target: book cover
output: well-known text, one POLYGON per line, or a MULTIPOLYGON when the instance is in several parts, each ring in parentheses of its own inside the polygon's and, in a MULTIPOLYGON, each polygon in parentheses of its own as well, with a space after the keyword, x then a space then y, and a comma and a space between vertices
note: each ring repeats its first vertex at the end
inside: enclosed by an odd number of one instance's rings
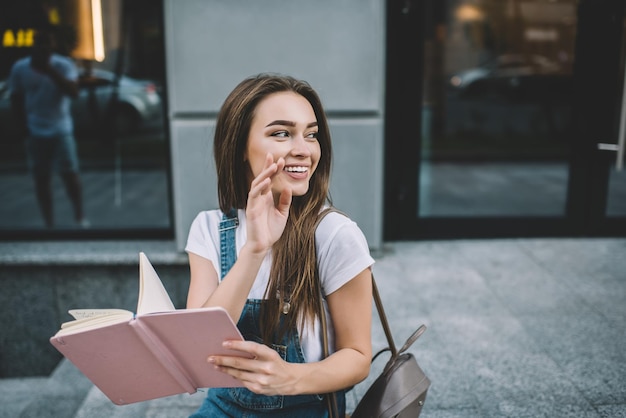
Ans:
POLYGON ((246 356, 247 354, 222 348, 222 342, 228 340, 243 339, 236 326, 226 311, 221 308, 175 309, 161 281, 145 255, 140 252, 140 281, 137 314, 120 309, 82 309, 69 311, 75 320, 63 324, 61 328, 50 340, 53 346, 80 370, 115 404, 121 405, 183 393, 195 393, 199 388, 243 386, 238 380, 218 371, 206 361, 208 356, 223 354, 246 356))

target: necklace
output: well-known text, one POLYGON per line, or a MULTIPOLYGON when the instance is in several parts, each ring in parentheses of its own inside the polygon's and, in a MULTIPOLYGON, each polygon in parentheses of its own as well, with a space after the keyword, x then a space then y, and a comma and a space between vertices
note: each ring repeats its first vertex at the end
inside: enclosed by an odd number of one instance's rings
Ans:
POLYGON ((277 290, 277 296, 276 294, 277 299, 281 300, 282 298, 282 303, 281 310, 284 315, 286 315, 289 313, 291 306, 291 292, 285 292, 285 297, 281 298, 280 290, 277 290))

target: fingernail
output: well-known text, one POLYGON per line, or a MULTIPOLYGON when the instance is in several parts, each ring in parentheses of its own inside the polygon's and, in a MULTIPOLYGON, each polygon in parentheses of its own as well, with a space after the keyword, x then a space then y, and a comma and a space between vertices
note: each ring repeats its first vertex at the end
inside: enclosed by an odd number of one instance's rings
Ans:
POLYGON ((223 347, 228 348, 230 348, 232 345, 233 344, 229 341, 224 341, 223 343, 223 347))
POLYGON ((210 363, 215 363, 215 358, 213 357, 208 357, 207 361, 210 363))

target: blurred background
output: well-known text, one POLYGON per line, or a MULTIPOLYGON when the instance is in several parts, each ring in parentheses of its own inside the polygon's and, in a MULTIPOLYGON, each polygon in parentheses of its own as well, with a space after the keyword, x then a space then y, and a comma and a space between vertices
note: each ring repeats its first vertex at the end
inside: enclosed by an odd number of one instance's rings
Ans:
POLYGON ((385 184, 387 216, 390 206, 399 205, 398 216, 385 218, 386 237, 457 236, 623 234, 626 211, 626 180, 621 168, 623 157, 623 134, 624 26, 623 3, 607 1, 596 2, 559 0, 484 0, 480 1, 428 1, 410 4, 419 8, 418 15, 398 16, 396 22, 402 29, 390 34, 388 71, 396 76, 387 83, 388 98, 403 97, 409 105, 407 110, 396 118, 393 111, 387 114, 387 165, 402 163, 396 174, 388 170, 385 184), (408 70, 399 64, 408 54, 420 57, 408 70))
POLYGON ((170 130, 179 123, 209 122, 202 140, 209 143, 211 125, 225 91, 243 77, 261 71, 288 72, 309 79, 321 92, 337 137, 349 137, 344 150, 340 144, 333 192, 363 226, 373 248, 385 240, 477 236, 625 235, 626 231, 626 182, 623 170, 624 112, 624 6, 622 1, 532 0, 395 0, 320 4, 332 12, 333 19, 313 21, 321 38, 314 39, 296 23, 298 15, 318 16, 310 8, 296 2, 287 7, 277 2, 248 7, 244 2, 189 1, 184 3, 138 0, 27 0, 0 5, 0 191, 4 198, 0 207, 0 239, 160 237, 182 241, 194 210, 216 205, 212 185, 201 196, 185 188, 189 177, 183 162, 197 151, 205 155, 207 172, 191 174, 200 185, 207 173, 212 184, 210 147, 180 148, 185 138, 170 130), (58 52, 73 57, 80 69, 80 94, 72 106, 83 180, 85 212, 92 226, 87 231, 74 227, 60 181, 55 183, 56 229, 45 229, 35 201, 22 143, 12 123, 6 79, 13 62, 30 53, 34 33, 44 25, 52 25, 61 41, 58 52), (264 45, 287 46, 295 51, 310 45, 320 64, 294 63, 294 54, 260 59, 253 50, 264 45), (282 19, 273 30, 261 29, 252 17, 278 13, 282 19), (359 125, 375 123, 368 140, 356 141, 359 125), (293 28, 297 34, 290 39, 279 28, 293 28), (361 209, 371 197, 371 211, 361 209), (166 43, 167 20, 171 33, 166 43), (173 93, 178 104, 168 102, 173 93))

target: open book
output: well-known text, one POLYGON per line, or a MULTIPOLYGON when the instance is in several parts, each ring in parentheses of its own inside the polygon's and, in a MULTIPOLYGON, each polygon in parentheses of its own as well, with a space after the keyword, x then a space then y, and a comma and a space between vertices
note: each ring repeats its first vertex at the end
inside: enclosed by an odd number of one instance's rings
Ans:
POLYGON ((158 275, 144 253, 140 253, 140 280, 137 313, 119 309, 82 309, 69 311, 75 320, 62 324, 61 328, 50 340, 53 346, 78 368, 115 404, 121 405, 183 393, 195 393, 198 388, 242 386, 241 382, 215 369, 207 360, 208 355, 230 354, 245 357, 246 353, 223 349, 222 341, 243 339, 236 326, 223 308, 208 308, 176 310, 158 275))

